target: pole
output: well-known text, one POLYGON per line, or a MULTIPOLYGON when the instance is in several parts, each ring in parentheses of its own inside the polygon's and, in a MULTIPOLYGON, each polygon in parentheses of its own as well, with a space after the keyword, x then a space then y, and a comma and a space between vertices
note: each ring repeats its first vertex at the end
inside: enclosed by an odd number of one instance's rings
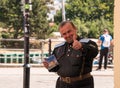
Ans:
POLYGON ((65 13, 65 4, 64 0, 62 0, 62 21, 65 21, 66 20, 65 13))
POLYGON ((44 49, 43 51, 44 47, 44 40, 42 40, 41 43, 41 59, 43 62, 44 58, 44 49))
POLYGON ((23 0, 25 1, 22 0, 23 4, 23 8, 24 8, 23 12, 24 22, 23 26, 24 28, 24 67, 23 65, 24 69, 23 80, 23 88, 29 88, 30 76, 30 70, 29 57, 29 35, 30 27, 28 19, 29 19, 29 12, 31 9, 31 0, 23 0))
POLYGON ((51 50, 52 52, 51 47, 51 39, 49 39, 49 45, 48 43, 49 47, 49 57, 51 54, 51 50))

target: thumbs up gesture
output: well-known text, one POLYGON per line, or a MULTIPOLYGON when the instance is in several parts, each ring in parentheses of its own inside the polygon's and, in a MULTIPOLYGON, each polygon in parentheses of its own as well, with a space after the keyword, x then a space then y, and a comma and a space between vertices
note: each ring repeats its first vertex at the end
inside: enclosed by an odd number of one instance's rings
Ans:
POLYGON ((73 43, 72 48, 76 50, 78 50, 82 48, 82 44, 77 40, 77 35, 73 35, 73 43))

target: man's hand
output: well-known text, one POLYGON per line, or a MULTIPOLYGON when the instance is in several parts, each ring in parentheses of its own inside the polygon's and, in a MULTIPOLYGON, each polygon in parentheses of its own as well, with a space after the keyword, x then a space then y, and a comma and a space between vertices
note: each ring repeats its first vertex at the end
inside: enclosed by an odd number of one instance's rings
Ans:
POLYGON ((48 68, 49 66, 49 64, 45 61, 43 61, 43 64, 45 68, 48 68))
POLYGON ((77 40, 76 41, 76 36, 73 36, 73 43, 72 47, 73 49, 78 50, 82 48, 82 44, 77 40))

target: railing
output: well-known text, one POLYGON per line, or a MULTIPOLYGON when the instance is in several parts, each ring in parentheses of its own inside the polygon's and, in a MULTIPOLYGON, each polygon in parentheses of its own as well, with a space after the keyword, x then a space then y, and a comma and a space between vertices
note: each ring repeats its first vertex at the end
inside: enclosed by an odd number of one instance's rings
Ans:
MULTIPOLYGON (((6 54, 3 53, 1 54, 0 55, 0 63, 24 63, 24 54, 22 53, 4 53, 6 54)), ((45 58, 46 57, 48 57, 48 53, 44 53, 43 56, 42 55, 43 54, 37 53, 30 53, 29 55, 30 63, 35 63, 39 60, 35 61, 34 58, 38 58, 40 61, 42 58, 43 57, 45 58)))
MULTIPOLYGON (((37 63, 41 61, 42 59, 43 61, 43 58, 47 57, 52 53, 52 49, 53 50, 55 45, 60 43, 64 41, 64 40, 60 38, 58 39, 54 39, 38 40, 38 41, 40 45, 40 48, 37 48, 33 49, 35 48, 30 48, 30 53, 29 55, 30 63, 37 63)), ((24 50, 22 46, 22 48, 18 47, 17 48, 13 45, 11 46, 14 48, 8 47, 1 47, 0 50, 1 51, 0 54, 0 63, 24 63, 24 50)), ((8 41, 10 42, 13 41, 11 42, 16 41, 18 44, 21 40, 22 41, 24 40, 12 39, 0 39, 1 43, 3 41, 8 41)), ((33 42, 33 41, 37 41, 35 40, 29 40, 33 42)), ((35 46, 37 46, 36 43, 35 46)))

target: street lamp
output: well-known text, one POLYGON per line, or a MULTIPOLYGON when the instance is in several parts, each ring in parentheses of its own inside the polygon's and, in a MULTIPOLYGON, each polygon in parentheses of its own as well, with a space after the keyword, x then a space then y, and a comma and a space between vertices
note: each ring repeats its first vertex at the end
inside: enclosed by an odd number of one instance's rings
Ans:
POLYGON ((29 58, 29 34, 30 28, 29 19, 30 13, 28 12, 32 10, 32 7, 31 0, 21 0, 22 4, 22 8, 24 20, 23 24, 24 32, 24 67, 23 65, 24 69, 23 82, 23 88, 29 88, 30 76, 30 66, 29 61, 30 63, 29 58))

